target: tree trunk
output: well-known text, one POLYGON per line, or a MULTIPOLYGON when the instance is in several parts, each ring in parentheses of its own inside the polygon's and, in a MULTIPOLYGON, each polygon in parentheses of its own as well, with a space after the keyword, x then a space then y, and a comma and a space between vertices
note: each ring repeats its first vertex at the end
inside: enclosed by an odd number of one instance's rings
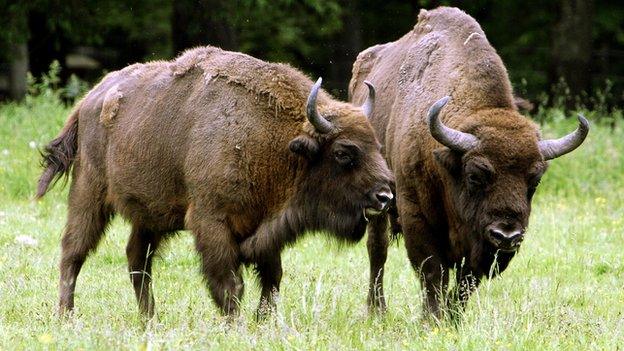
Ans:
POLYGON ((29 66, 28 51, 28 46, 26 42, 22 43, 14 43, 10 45, 11 51, 11 60, 9 66, 9 81, 10 97, 15 100, 20 100, 25 97, 27 90, 27 74, 29 66))
POLYGON ((335 40, 336 45, 332 51, 332 59, 333 63, 330 66, 330 79, 327 83, 328 88, 340 99, 346 100, 348 93, 348 84, 351 77, 352 66, 355 61, 358 54, 362 49, 362 26, 360 12, 355 1, 350 1, 345 7, 342 17, 343 27, 335 40))
MULTIPOLYGON (((555 78, 564 78, 568 85, 573 97, 589 89, 591 81, 592 27, 592 23, 594 15, 594 0, 561 0, 560 4, 561 16, 559 21, 555 27, 553 39, 553 59, 555 78)), ((571 99, 570 103, 574 103, 571 99)))

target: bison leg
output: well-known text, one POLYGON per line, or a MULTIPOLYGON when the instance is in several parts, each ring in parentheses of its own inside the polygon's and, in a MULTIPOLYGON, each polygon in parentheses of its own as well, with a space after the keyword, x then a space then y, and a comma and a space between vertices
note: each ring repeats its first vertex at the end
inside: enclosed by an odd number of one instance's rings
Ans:
POLYGON ((450 297, 449 305, 452 318, 457 320, 463 312, 471 294, 476 290, 479 285, 481 279, 469 271, 464 270, 461 268, 457 268, 456 273, 456 284, 450 297))
POLYGON ((282 273, 281 256, 278 254, 272 258, 268 258, 256 263, 256 270, 260 278, 262 289, 260 302, 257 311, 257 320, 260 321, 265 319, 267 315, 274 311, 276 307, 276 301, 278 297, 282 273))
POLYGON ((153 317, 155 303, 151 288, 152 259, 159 245, 161 238, 160 234, 157 234, 135 225, 134 224, 126 249, 130 279, 133 285, 140 312, 143 316, 149 318, 153 317))
POLYGON ((369 311, 373 313, 379 312, 383 313, 386 309, 386 304, 383 289, 384 267, 387 257, 387 252, 389 240, 387 232, 388 224, 388 220, 386 215, 382 215, 371 218, 368 228, 368 233, 367 246, 369 258, 370 272, 370 279, 368 297, 368 301, 369 311))
POLYGON ((424 220, 418 216, 411 216, 402 213, 401 216, 406 248, 410 262, 419 275, 424 297, 424 306, 425 318, 432 317, 441 319, 443 315, 443 309, 441 303, 444 299, 448 286, 449 277, 442 262, 440 255, 435 244, 429 241, 435 237, 434 231, 431 230, 424 220))
POLYGON ((69 194, 67 223, 62 240, 62 248, 60 264, 59 303, 59 315, 63 316, 74 308, 74 295, 77 277, 86 258, 97 246, 113 213, 104 203, 104 187, 100 186, 95 177, 90 177, 85 173, 81 173, 76 167, 69 194))
POLYGON ((445 295, 447 290, 449 281, 448 272, 445 272, 440 262, 440 260, 432 256, 427 260, 411 260, 413 265, 416 262, 420 261, 421 268, 419 270, 419 274, 424 296, 424 306, 425 318, 433 317, 441 321, 444 311, 444 307, 442 303, 445 299, 445 295))
POLYGON ((243 293, 244 287, 240 269, 239 249, 230 230, 224 223, 226 221, 209 220, 210 216, 204 216, 194 212, 190 217, 189 227, 195 234, 196 247, 201 257, 203 275, 207 282, 209 290, 214 301, 224 315, 230 316, 237 315, 239 310, 239 303, 243 293))

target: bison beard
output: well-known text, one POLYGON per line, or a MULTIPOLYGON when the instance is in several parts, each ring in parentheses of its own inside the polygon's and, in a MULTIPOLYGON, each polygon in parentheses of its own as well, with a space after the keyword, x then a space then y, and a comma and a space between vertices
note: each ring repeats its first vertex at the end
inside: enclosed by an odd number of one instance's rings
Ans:
MULTIPOLYGON (((537 126, 517 111, 505 67, 476 21, 457 8, 442 7, 431 11, 422 10, 414 29, 395 42, 374 46, 360 53, 354 65, 349 89, 352 102, 363 101, 365 94, 363 79, 373 82, 381 93, 370 121, 385 147, 385 156, 396 177, 396 207, 388 211, 394 232, 402 231, 411 266, 418 272, 423 290, 425 315, 440 318, 447 312, 461 312, 470 294, 484 277, 504 271, 519 248, 528 225, 532 197, 547 166, 547 161, 572 151, 583 142, 588 132, 588 122, 579 115, 579 128, 574 132, 558 140, 541 140, 537 126), (455 288, 449 291, 450 272, 455 269, 455 288)), ((387 219, 378 218, 370 223, 368 243, 370 267, 369 307, 374 310, 384 310, 383 271, 387 253, 388 239, 386 235, 387 219)))
POLYGON ((130 276, 141 312, 147 317, 154 315, 154 300, 151 290, 152 258, 164 241, 177 231, 187 229, 193 233, 202 264, 202 272, 214 301, 225 315, 235 315, 244 289, 240 270, 243 261, 255 265, 262 288, 259 314, 274 307, 274 294, 279 288, 282 272, 280 249, 308 230, 325 231, 347 241, 357 241, 363 236, 366 224, 362 213, 367 209, 382 210, 386 207, 392 179, 366 115, 371 112, 374 90, 369 86, 370 99, 361 108, 334 100, 320 89, 321 79, 315 85, 305 76, 287 65, 266 63, 248 56, 211 47, 203 47, 187 51, 175 60, 133 65, 109 74, 78 103, 58 137, 47 146, 43 154, 44 171, 39 181, 37 197, 42 197, 55 180, 72 171, 67 222, 62 241, 59 293, 59 312, 63 314, 73 309, 76 280, 88 254, 94 251, 112 217, 118 213, 131 222, 132 228, 126 251, 130 276))

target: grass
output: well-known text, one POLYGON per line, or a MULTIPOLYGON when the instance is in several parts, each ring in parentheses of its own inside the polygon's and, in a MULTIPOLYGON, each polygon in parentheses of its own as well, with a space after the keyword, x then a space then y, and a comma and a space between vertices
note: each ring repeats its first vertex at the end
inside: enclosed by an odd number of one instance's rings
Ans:
MULTIPOLYGON (((423 325, 420 320, 420 289, 401 242, 391 247, 387 266, 386 287, 390 310, 384 317, 369 317, 365 305, 368 266, 364 242, 341 250, 319 237, 307 237, 283 253, 284 274, 279 312, 265 324, 257 324, 253 317, 260 293, 250 270, 245 273, 246 288, 241 318, 231 327, 217 313, 202 282, 191 235, 185 231, 168 243, 155 263, 154 279, 158 318, 143 329, 138 317, 134 295, 127 274, 124 249, 130 226, 117 218, 97 251, 86 263, 78 280, 75 317, 62 323, 55 316, 60 238, 66 214, 66 189, 56 188, 38 203, 32 200, 38 172, 38 149, 56 135, 70 110, 52 97, 29 98, 25 103, 0 105, 0 302, 0 349, 224 349, 420 349, 433 350, 622 349, 624 345, 624 252, 623 248, 624 200, 624 130, 618 122, 614 129, 594 123, 588 141, 577 151, 552 162, 536 196, 529 234, 521 251, 501 277, 485 282, 470 301, 461 325, 455 327, 448 323, 423 325), (36 246, 21 243, 19 236, 29 236, 37 240, 36 246)), ((562 135, 574 128, 574 119, 564 119, 559 111, 550 111, 543 132, 550 137, 562 135)))

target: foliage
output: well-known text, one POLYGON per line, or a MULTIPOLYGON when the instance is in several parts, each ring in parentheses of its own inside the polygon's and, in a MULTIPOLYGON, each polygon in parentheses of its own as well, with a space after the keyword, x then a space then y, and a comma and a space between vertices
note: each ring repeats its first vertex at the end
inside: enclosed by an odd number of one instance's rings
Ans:
POLYGON ((336 0, 330 1, 308 0, 302 1, 282 0, 278 1, 248 0, 238 8, 233 22, 240 34, 240 50, 258 56, 262 56, 271 61, 286 62, 294 62, 304 60, 303 64, 318 64, 322 60, 329 60, 327 46, 323 44, 341 29, 341 6, 336 0))
POLYGON ((26 104, 32 104, 39 100, 38 96, 51 101, 66 102, 70 104, 74 103, 77 99, 81 97, 90 89, 90 85, 86 82, 82 80, 75 75, 71 75, 65 86, 61 87, 61 81, 60 76, 61 70, 61 66, 59 62, 55 60, 50 65, 48 72, 43 74, 40 79, 36 79, 32 74, 28 73, 28 93, 26 97, 26 104))

